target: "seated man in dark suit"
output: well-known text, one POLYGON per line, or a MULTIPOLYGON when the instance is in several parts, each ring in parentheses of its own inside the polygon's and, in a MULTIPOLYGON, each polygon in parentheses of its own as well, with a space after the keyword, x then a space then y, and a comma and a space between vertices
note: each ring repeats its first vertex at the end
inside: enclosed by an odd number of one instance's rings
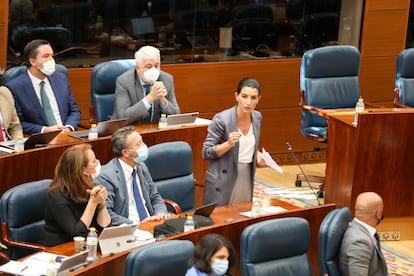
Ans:
POLYGON ((116 225, 137 223, 141 221, 158 220, 169 218, 166 206, 153 181, 150 173, 144 161, 148 155, 148 149, 141 136, 132 125, 117 130, 112 136, 111 140, 114 153, 116 157, 103 166, 100 173, 95 182, 103 185, 107 190, 108 196, 106 202, 106 206, 111 217, 112 224, 116 225))
POLYGON ((342 276, 348 276, 362 275, 366 276, 375 276, 388 275, 386 262, 382 253, 378 235, 376 231, 376 226, 383 218, 383 210, 384 206, 382 198, 377 194, 373 192, 366 192, 359 195, 356 200, 355 207, 355 216, 353 220, 349 225, 344 235, 338 257, 339 267, 342 276))
POLYGON ((116 83, 114 111, 111 119, 129 118, 128 124, 132 124, 148 122, 158 122, 162 114, 179 114, 180 110, 175 96, 173 76, 160 70, 161 62, 160 55, 160 51, 156 48, 152 46, 144 46, 135 53, 135 58, 136 66, 130 69, 118 77, 116 83))
POLYGON ((53 57, 54 52, 48 41, 44 40, 33 40, 26 45, 24 51, 24 56, 26 60, 27 72, 23 73, 7 82, 6 85, 14 95, 16 110, 21 122, 24 133, 31 134, 60 130, 65 131, 72 131, 76 130, 80 121, 81 115, 80 111, 73 97, 70 87, 68 79, 66 75, 55 71, 55 61, 53 57))

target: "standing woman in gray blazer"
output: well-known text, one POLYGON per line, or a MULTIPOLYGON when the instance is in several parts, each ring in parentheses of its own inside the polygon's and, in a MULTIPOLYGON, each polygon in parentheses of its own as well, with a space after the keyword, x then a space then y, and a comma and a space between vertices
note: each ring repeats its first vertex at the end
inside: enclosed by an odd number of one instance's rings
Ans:
POLYGON ((236 104, 231 108, 216 114, 208 128, 208 133, 202 149, 202 157, 209 161, 204 188, 203 204, 215 202, 219 205, 227 205, 236 203, 247 202, 252 200, 256 162, 264 166, 264 161, 261 154, 258 149, 262 119, 261 113, 255 110, 261 96, 261 87, 257 80, 250 77, 245 77, 239 82, 235 96, 236 104))

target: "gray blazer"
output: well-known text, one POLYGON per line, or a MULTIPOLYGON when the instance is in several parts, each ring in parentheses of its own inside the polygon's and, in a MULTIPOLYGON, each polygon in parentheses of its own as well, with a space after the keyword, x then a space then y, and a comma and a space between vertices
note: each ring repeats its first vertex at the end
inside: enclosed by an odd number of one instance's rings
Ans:
MULTIPOLYGON (((230 150, 220 157, 217 156, 216 149, 217 145, 226 141, 229 137, 229 133, 238 131, 238 127, 236 115, 236 105, 215 115, 208 128, 208 133, 202 149, 202 157, 209 161, 204 188, 203 204, 207 204, 215 201, 219 205, 228 205, 237 176, 237 171, 239 147, 238 143, 230 150)), ((256 158, 260 136, 262 117, 261 113, 254 110, 252 113, 252 118, 253 130, 255 138, 255 148, 251 170, 251 188, 253 192, 254 177, 256 166, 256 158)))
POLYGON ((349 224, 344 236, 342 242, 338 258, 340 273, 344 276, 381 276, 388 275, 386 262, 383 256, 377 247, 375 239, 364 226, 354 220, 349 224))
MULTIPOLYGON (((118 158, 114 158, 105 165, 102 168, 100 175, 94 181, 95 183, 104 185, 106 187, 108 196, 106 202, 106 206, 111 217, 112 223, 114 225, 120 225, 124 223, 129 224, 134 223, 128 219, 129 213, 129 204, 128 206, 129 198, 125 183, 126 181, 121 165, 118 158)), ((138 176, 139 176, 143 196, 146 202, 146 207, 150 215, 167 212, 167 208, 152 179, 149 171, 147 167, 144 163, 140 162, 136 167, 138 176)))
MULTIPOLYGON (((118 77, 116 81, 115 98, 115 102, 114 111, 111 119, 129 118, 128 124, 134 124, 143 123, 144 118, 148 117, 148 112, 142 100, 145 96, 145 92, 134 67, 130 69, 118 77)), ((181 113, 175 95, 173 76, 161 70, 158 80, 163 82, 168 92, 166 98, 168 102, 167 107, 167 114, 176 114, 181 113)), ((153 114, 152 122, 158 122, 162 112, 160 101, 156 100, 153 106, 153 114)))

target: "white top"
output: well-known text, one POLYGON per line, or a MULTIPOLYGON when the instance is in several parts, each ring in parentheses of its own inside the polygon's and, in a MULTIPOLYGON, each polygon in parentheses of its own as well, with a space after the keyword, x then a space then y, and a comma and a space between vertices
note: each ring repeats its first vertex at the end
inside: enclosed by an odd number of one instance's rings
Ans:
POLYGON ((255 144, 255 137, 253 131, 252 124, 250 124, 249 132, 245 135, 243 135, 239 128, 238 130, 241 134, 241 136, 239 140, 239 151, 238 162, 243 163, 250 163, 254 160, 253 159, 255 144))
MULTIPOLYGON (((134 168, 133 168, 120 159, 119 159, 125 178, 126 182, 125 183, 128 194, 129 215, 128 219, 132 220, 134 223, 138 223, 140 220, 138 212, 136 206, 134 194, 132 184, 132 173, 134 168)), ((145 200, 142 195, 142 191, 140 183, 140 180, 137 172, 136 177, 136 181, 142 201, 143 203, 148 216, 149 216, 147 208, 145 206, 145 200)))
POLYGON ((0 116, 1 130, 3 134, 4 140, 5 141, 9 140, 8 139, 8 138, 5 131, 3 119, 1 114, 1 110, 0 112, 0 116))

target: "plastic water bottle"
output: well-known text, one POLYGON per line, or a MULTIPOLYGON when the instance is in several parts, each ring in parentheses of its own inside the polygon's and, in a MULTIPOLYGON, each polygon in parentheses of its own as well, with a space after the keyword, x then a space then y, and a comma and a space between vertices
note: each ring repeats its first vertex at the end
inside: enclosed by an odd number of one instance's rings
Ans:
POLYGON ((89 250, 87 260, 89 262, 93 262, 97 260, 97 252, 98 240, 96 230, 93 226, 92 228, 91 226, 90 231, 87 236, 87 250, 89 250))
POLYGON ((166 114, 161 114, 161 116, 159 120, 158 127, 159 129, 166 128, 167 126, 167 118, 166 114))
POLYGON ((92 124, 90 129, 89 131, 88 138, 89 140, 93 139, 97 139, 98 137, 98 131, 97 126, 96 124, 92 124))
POLYGON ((15 142, 14 147, 14 152, 20 152, 24 151, 24 142, 22 134, 21 136, 20 134, 15 142))
POLYGON ((364 101, 362 97, 359 97, 359 98, 356 104, 355 109, 355 115, 353 124, 356 125, 358 124, 358 119, 359 113, 363 112, 365 108, 365 106, 364 101))
POLYGON ((184 224, 184 232, 186 232, 191 231, 195 229, 195 224, 193 218, 193 216, 187 216, 187 218, 184 224))
POLYGON ((262 204, 260 200, 261 199, 256 198, 254 200, 253 198, 251 213, 253 217, 259 216, 261 214, 261 210, 262 204))
POLYGON ((51 258, 48 264, 47 269, 46 276, 57 276, 57 274, 58 268, 54 258, 51 258))

